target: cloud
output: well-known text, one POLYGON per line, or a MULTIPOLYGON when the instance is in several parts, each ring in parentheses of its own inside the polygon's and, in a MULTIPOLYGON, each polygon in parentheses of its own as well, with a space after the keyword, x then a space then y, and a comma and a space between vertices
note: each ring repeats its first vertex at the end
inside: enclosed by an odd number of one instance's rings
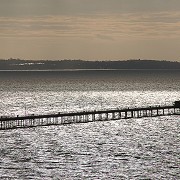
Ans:
POLYGON ((103 40, 116 40, 120 38, 143 38, 147 39, 152 38, 161 38, 165 37, 172 38, 180 37, 180 12, 176 12, 142 13, 134 13, 112 14, 110 15, 104 14, 80 16, 81 15, 76 16, 64 15, 45 16, 23 17, 0 17, 0 22, 1 26, 0 31, 0 37, 43 37, 50 38, 55 37, 64 38, 68 37, 77 38, 91 38, 103 40))
POLYGON ((180 0, 0 0, 0 16, 18 17, 29 16, 60 15, 68 15, 72 16, 82 14, 86 15, 87 14, 91 14, 91 15, 100 13, 111 14, 117 13, 119 14, 124 13, 147 12, 151 12, 174 11, 180 11, 180 0))

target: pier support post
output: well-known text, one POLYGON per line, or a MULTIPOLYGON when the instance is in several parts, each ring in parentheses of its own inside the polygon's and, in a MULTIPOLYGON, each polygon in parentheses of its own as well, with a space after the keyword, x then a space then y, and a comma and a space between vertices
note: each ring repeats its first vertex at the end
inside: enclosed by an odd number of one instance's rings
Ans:
POLYGON ((135 117, 134 116, 134 114, 132 110, 131 112, 131 118, 135 117))
POLYGON ((119 113, 119 117, 121 120, 122 115, 121 114, 121 110, 119 113))
POLYGON ((125 119, 127 119, 127 111, 125 111, 125 119))
POLYGON ((92 114, 92 121, 95 121, 95 114, 92 114))
POLYGON ((115 113, 112 113, 112 118, 114 121, 115 117, 115 113))
POLYGON ((108 113, 106 113, 106 120, 108 120, 108 113))
POLYGON ((137 112, 137 116, 139 119, 140 115, 138 109, 137 112))

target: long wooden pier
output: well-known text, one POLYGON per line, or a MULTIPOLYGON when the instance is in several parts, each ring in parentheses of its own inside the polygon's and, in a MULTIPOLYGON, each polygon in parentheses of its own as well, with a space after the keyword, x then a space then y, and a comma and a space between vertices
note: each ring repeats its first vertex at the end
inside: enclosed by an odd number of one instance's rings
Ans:
POLYGON ((114 109, 93 111, 71 112, 53 114, 41 115, 18 116, 16 117, 5 117, 1 116, 0 119, 0 130, 23 128, 42 126, 59 125, 75 123, 84 123, 98 121, 107 121, 124 119, 133 118, 154 117, 159 116, 176 115, 180 115, 180 107, 172 106, 155 106, 153 107, 149 106, 151 107, 136 108, 114 109))

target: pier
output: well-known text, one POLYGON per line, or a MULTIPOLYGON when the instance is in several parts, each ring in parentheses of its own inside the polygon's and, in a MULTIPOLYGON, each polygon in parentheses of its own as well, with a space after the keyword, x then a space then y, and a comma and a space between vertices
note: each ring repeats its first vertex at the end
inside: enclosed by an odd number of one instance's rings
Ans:
POLYGON ((137 108, 114 109, 93 111, 92 111, 70 112, 53 114, 41 115, 18 116, 16 117, 5 117, 1 116, 0 119, 0 130, 23 128, 42 126, 59 125, 75 123, 84 123, 98 121, 106 121, 117 120, 133 118, 154 117, 159 116, 180 115, 180 106, 176 104, 172 105, 174 106, 160 106, 137 108))
POLYGON ((25 128, 41 126, 60 125, 75 123, 83 123, 99 121, 108 121, 125 119, 134 118, 152 117, 163 116, 176 115, 180 115, 180 102, 176 101, 173 106, 153 106, 138 108, 130 108, 118 109, 120 108, 115 109, 91 111, 72 112, 60 113, 41 115, 31 115, 25 116, 9 117, 5 117, 1 116, 0 119, 0 130, 12 129, 21 128, 25 128))

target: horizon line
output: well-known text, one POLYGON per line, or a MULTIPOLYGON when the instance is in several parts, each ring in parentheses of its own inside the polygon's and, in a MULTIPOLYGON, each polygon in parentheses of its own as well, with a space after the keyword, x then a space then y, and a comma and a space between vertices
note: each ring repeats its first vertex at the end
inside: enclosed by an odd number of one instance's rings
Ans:
POLYGON ((2 60, 15 60, 30 61, 82 61, 95 62, 99 61, 100 62, 104 62, 108 61, 106 62, 110 61, 108 62, 115 61, 163 61, 174 62, 178 62, 179 64, 180 60, 175 60, 159 59, 139 59, 141 58, 137 59, 121 59, 117 60, 116 58, 116 60, 114 59, 110 60, 112 59, 97 59, 99 60, 95 59, 88 60, 82 59, 28 59, 12 58, 7 58, 9 59, 4 58, 0 58, 0 62, 2 60))

